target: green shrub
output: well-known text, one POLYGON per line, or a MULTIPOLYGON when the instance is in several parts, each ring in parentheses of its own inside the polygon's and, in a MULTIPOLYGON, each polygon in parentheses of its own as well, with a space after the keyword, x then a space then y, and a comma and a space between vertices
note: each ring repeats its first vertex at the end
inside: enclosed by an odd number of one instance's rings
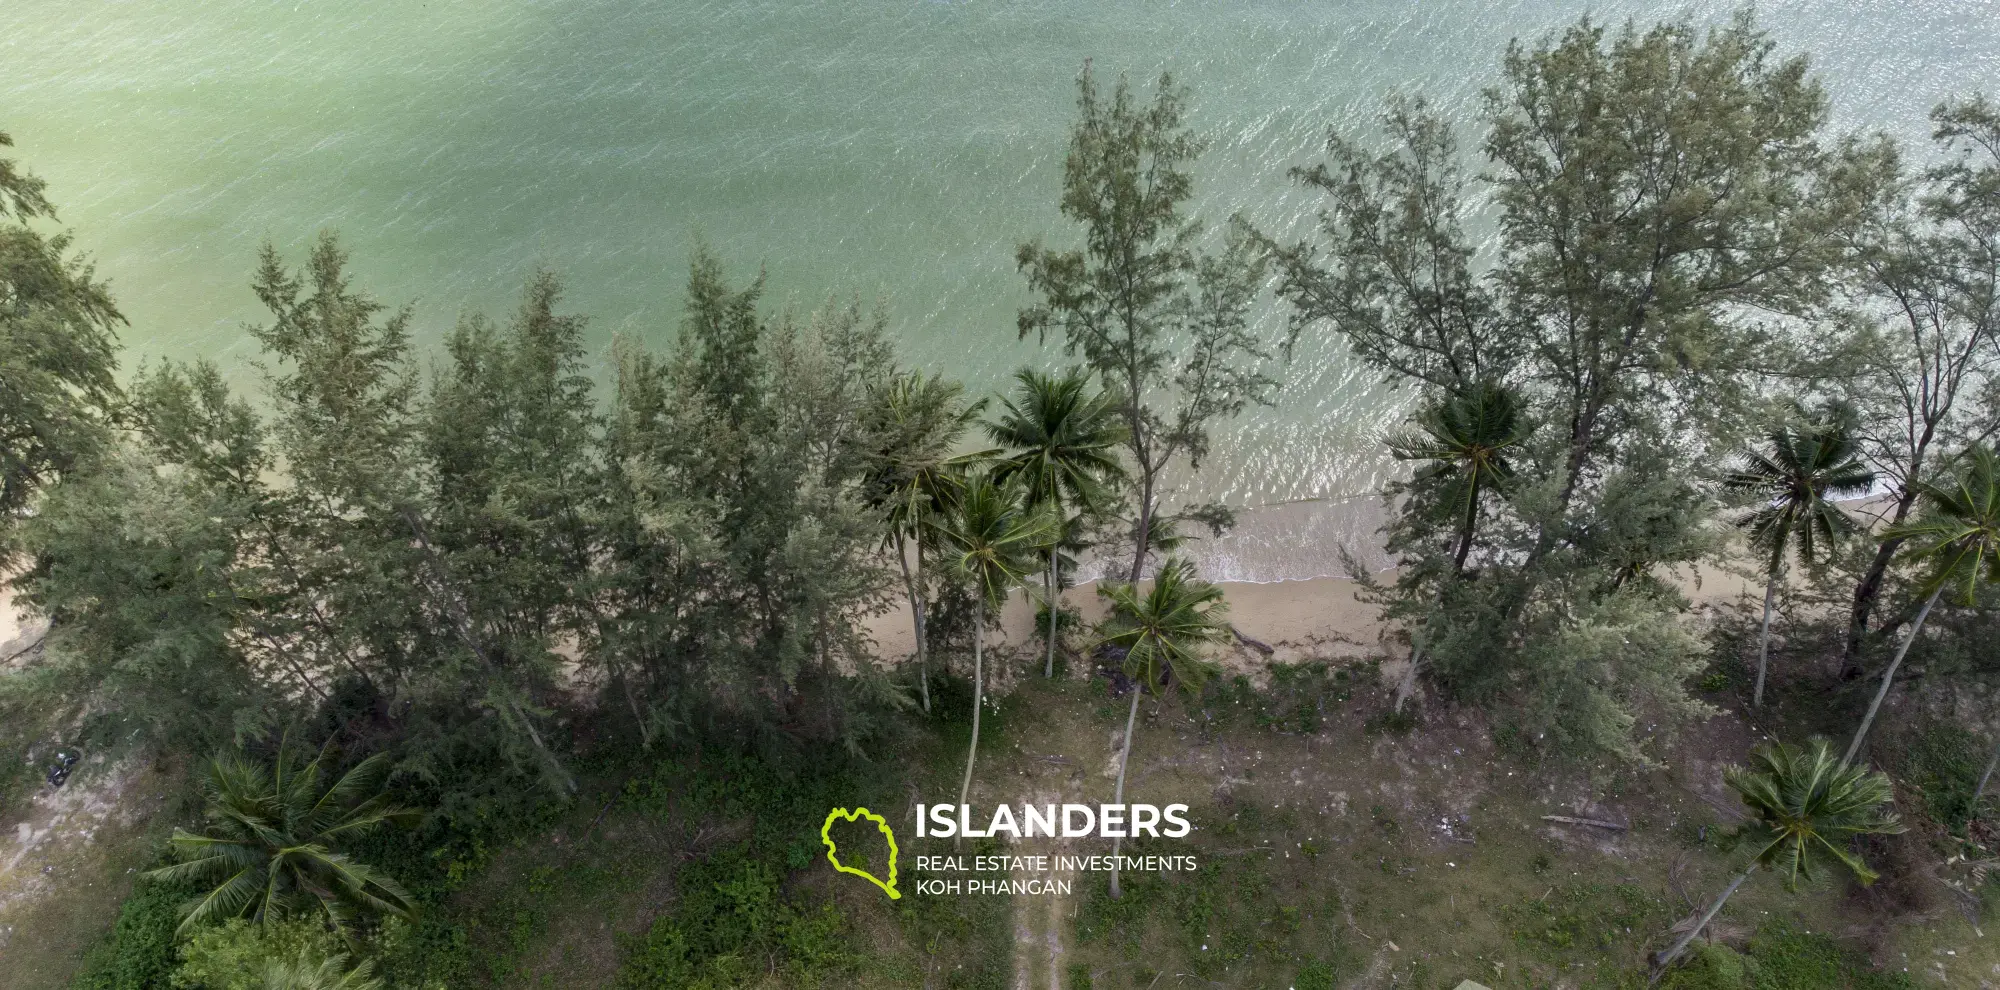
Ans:
POLYGON ((1973 793, 1982 769, 1983 747, 1978 738, 1963 728, 1949 723, 1937 722, 1916 733, 1902 753, 1901 776, 1923 794, 1925 810, 1931 818, 1954 832, 1962 832, 1975 811, 1973 793))
POLYGON ((1292 985, 1295 990, 1335 990, 1337 983, 1337 974, 1333 966, 1322 960, 1311 960, 1301 967, 1292 985))
POLYGON ((180 950, 181 963, 173 973, 172 984, 176 990, 262 990, 267 964, 274 960, 290 962, 308 950, 317 959, 345 951, 322 926, 306 919, 262 924, 238 918, 197 931, 180 950))
POLYGON ((1847 948, 1825 934, 1808 932, 1786 921, 1768 924, 1753 937, 1747 951, 1753 990, 1914 990, 1915 984, 1906 973, 1873 970, 1864 955, 1847 948))
POLYGON ((1690 956, 1687 963, 1670 973, 1662 984, 1664 990, 1751 990, 1749 964, 1743 955, 1726 946, 1716 945, 1700 945, 1690 956))
POLYGON ((191 895, 191 890, 183 885, 141 881, 122 906, 114 928, 87 953, 82 968, 72 984, 73 990, 157 990, 168 986, 177 963, 175 931, 180 921, 180 907, 191 895))
POLYGON ((1849 949, 1825 934, 1809 932, 1789 922, 1773 922, 1760 929, 1742 954, 1722 945, 1702 945, 1684 965, 1669 973, 1661 985, 1664 990, 1914 990, 1915 984, 1906 973, 1876 971, 1862 954, 1849 949))

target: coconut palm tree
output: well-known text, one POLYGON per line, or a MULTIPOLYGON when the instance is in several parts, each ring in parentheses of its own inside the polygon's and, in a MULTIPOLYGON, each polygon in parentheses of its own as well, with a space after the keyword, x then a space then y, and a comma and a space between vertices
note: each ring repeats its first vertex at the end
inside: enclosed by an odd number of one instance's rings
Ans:
MULTIPOLYGON (((1199 579, 1186 559, 1169 559, 1143 594, 1132 583, 1100 587, 1100 593, 1110 601, 1110 611, 1104 624, 1102 644, 1124 648, 1123 671, 1132 684, 1113 803, 1121 805, 1141 692, 1161 693, 1174 685, 1196 696, 1214 668, 1204 656, 1210 647, 1229 639, 1228 607, 1218 586, 1199 579)), ((1120 842, 1115 837, 1110 889, 1113 898, 1121 896, 1116 860, 1120 842)))
POLYGON ((1955 483, 1948 487, 1919 482, 1917 488, 1926 510, 1915 522, 1883 531, 1884 539, 1902 539, 1907 552, 1933 573, 1921 590, 1929 592, 1887 670, 1846 753, 1846 760, 1854 760, 1909 648, 1917 638, 1930 611, 1947 588, 1960 588, 1960 600, 1968 605, 1974 603, 1981 583, 2000 580, 2000 465, 1991 449, 1977 444, 1962 457, 1964 468, 1955 483))
POLYGON ((370 756, 327 785, 326 751, 300 765, 286 737, 269 768, 236 754, 222 754, 208 764, 201 784, 209 823, 202 834, 176 829, 170 841, 178 863, 149 872, 148 876, 167 881, 196 881, 210 889, 185 907, 180 930, 233 917, 270 918, 319 913, 334 927, 345 927, 362 911, 409 917, 414 908, 408 894, 390 877, 337 851, 340 845, 388 823, 410 820, 412 813, 393 807, 381 787, 389 765, 383 755, 370 756))
MULTIPOLYGON (((1517 393, 1494 381, 1481 381, 1424 409, 1416 416, 1417 432, 1387 442, 1397 459, 1429 462, 1415 473, 1414 481, 1442 486, 1443 502, 1459 521, 1452 580, 1462 576, 1476 534, 1482 493, 1503 485, 1515 474, 1511 459, 1532 432, 1517 393)), ((1410 659, 1396 690, 1394 706, 1399 713, 1414 692, 1425 650, 1424 636, 1415 635, 1410 659)))
POLYGON ((1393 455, 1399 459, 1430 462, 1416 473, 1416 480, 1442 482, 1447 502, 1459 522, 1458 546, 1454 556, 1454 576, 1462 574, 1475 535, 1482 492, 1505 484, 1515 473, 1510 460, 1531 433, 1518 395, 1506 386, 1484 380, 1423 410, 1416 418, 1418 432, 1388 442, 1393 455))
POLYGON ((1019 488, 998 486, 988 474, 970 478, 945 525, 938 530, 940 545, 960 575, 970 581, 975 599, 973 679, 975 690, 971 736, 959 803, 966 805, 978 747, 983 694, 983 646, 985 627, 995 618, 1014 587, 1025 586, 1043 548, 1055 540, 1053 519, 1048 512, 1028 508, 1019 488))
POLYGON ((875 390, 867 414, 875 448, 865 488, 869 500, 885 521, 885 548, 893 553, 901 570, 913 620, 922 707, 927 714, 931 708, 928 684, 925 579, 923 571, 935 528, 962 491, 964 470, 983 454, 955 452, 964 435, 983 408, 983 402, 963 403, 963 385, 936 375, 908 372, 892 376, 875 390))
POLYGON ((1805 747, 1773 743, 1752 751, 1750 768, 1733 767, 1725 772, 1725 784, 1742 799, 1752 817, 1737 834, 1751 842, 1755 851, 1747 868, 1732 881, 1673 946, 1656 957, 1654 980, 1679 957, 1744 882, 1759 868, 1779 873, 1789 891, 1835 863, 1851 872, 1862 884, 1871 883, 1877 875, 1846 847, 1856 836, 1901 833, 1903 827, 1888 806, 1894 796, 1888 775, 1836 759, 1828 742, 1817 738, 1805 747))
MULTIPOLYGON (((1820 550, 1855 528, 1848 516, 1833 503, 1834 498, 1866 494, 1876 477, 1861 460, 1853 408, 1836 402, 1804 425, 1783 425, 1769 432, 1765 448, 1747 453, 1744 467, 1728 476, 1728 487, 1753 497, 1761 504, 1738 523, 1748 531, 1751 545, 1764 556, 1767 578, 1752 708, 1760 707, 1766 679, 1770 629, 1776 590, 1785 570, 1788 553, 1795 551, 1801 564, 1810 565, 1820 550)), ((1804 420, 1804 410, 1793 407, 1797 418, 1804 420)))
MULTIPOLYGON (((1053 510, 1067 536, 1083 515, 1102 510, 1108 487, 1125 477, 1116 451, 1127 433, 1114 397, 1090 391, 1088 370, 1074 367, 1057 377, 1026 369, 1017 372, 1014 395, 1004 400, 1001 416, 986 425, 987 435, 1003 452, 993 471, 997 484, 1019 484, 1030 508, 1053 510)), ((1052 677, 1058 619, 1059 565, 1063 548, 1058 540, 1045 550, 1044 599, 1049 611, 1045 678, 1052 677)))

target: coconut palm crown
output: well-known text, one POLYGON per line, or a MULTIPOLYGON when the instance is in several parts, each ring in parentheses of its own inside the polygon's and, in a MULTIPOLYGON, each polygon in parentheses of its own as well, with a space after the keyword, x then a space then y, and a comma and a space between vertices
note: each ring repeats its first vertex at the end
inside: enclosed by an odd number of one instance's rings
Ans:
POLYGON ((326 752, 300 765, 286 739, 269 768, 236 754, 222 754, 208 764, 201 782, 208 824, 200 834, 177 828, 170 841, 177 863, 147 874, 163 881, 194 881, 209 889, 185 907, 181 930, 232 917, 263 919, 320 913, 336 928, 345 928, 363 913, 409 916, 415 908, 408 894, 390 877, 337 851, 340 846, 387 823, 408 821, 413 814, 392 806, 381 786, 389 765, 380 753, 363 761, 326 785, 326 752))
POLYGON ((1058 615, 1056 596, 1061 588, 1059 570, 1065 549, 1074 546, 1075 523, 1088 514, 1102 511, 1112 486, 1125 477, 1117 452, 1127 434, 1113 395, 1089 391, 1090 375, 1085 369, 1073 368, 1057 377, 1026 369, 1017 373, 1014 395, 1005 400, 1000 418, 985 425, 989 439, 1005 451, 992 470, 996 483, 1019 485, 1029 506, 1053 511, 1062 525, 1064 538, 1045 549, 1044 597, 1048 612, 1045 677, 1052 676, 1058 615))
MULTIPOLYGON (((1810 564, 1838 538, 1854 530, 1853 523, 1833 500, 1866 494, 1877 477, 1861 460, 1860 441, 1854 429, 1856 413, 1846 404, 1834 404, 1803 425, 1784 425, 1768 433, 1765 448, 1749 451, 1743 466, 1728 477, 1729 486, 1762 502, 1738 522, 1748 533, 1751 545, 1764 555, 1768 574, 1781 571, 1789 551, 1795 550, 1799 561, 1810 564)), ((1805 410, 1793 410, 1802 419, 1805 410)))
POLYGON ((992 470, 997 484, 1019 484, 1031 506, 1050 504, 1071 508, 1097 508, 1105 494, 1105 485, 1125 477, 1117 451, 1126 434, 1113 396, 1089 391, 1090 376, 1085 370, 1076 367, 1056 376, 1025 369, 1017 372, 1014 394, 1003 401, 1001 416, 985 425, 989 439, 1005 452, 992 470))
POLYGON ((1904 537, 1907 554, 1926 563, 1932 573, 1925 587, 1930 590, 1958 590, 1958 597, 1965 605, 1974 603, 1980 583, 2000 581, 2000 460, 1991 449, 1979 444, 1966 452, 1964 468, 1950 485, 1920 483, 1916 486, 1928 510, 1914 522, 1885 531, 1885 536, 1904 537))
POLYGON ((1454 556, 1454 573, 1461 573, 1474 540, 1482 492, 1502 487, 1515 474, 1511 459, 1532 432, 1518 395, 1506 386, 1484 380, 1421 411, 1416 418, 1418 432, 1388 441, 1392 454, 1398 459, 1430 462, 1416 473, 1417 480, 1442 482, 1445 501, 1459 521, 1458 546, 1454 556))
POLYGON ((1981 583, 2000 580, 2000 465, 1991 449, 1977 444, 1963 454, 1964 467, 1952 485, 1920 483, 1916 486, 1926 511, 1914 522, 1882 531, 1884 539, 1903 538, 1906 552, 1932 573, 1921 587, 1928 593, 1882 678, 1847 751, 1846 760, 1855 759, 1911 645, 1916 641, 1933 606, 1949 589, 1958 588, 1964 604, 1975 603, 1981 583))
POLYGON ((959 803, 967 803, 976 760, 984 696, 983 645, 985 628, 1015 587, 1024 585, 1043 549, 1057 540, 1052 513, 1028 509, 1018 488, 998 486, 988 474, 971 477, 947 522, 939 529, 940 548, 957 572, 971 584, 977 608, 973 626, 973 721, 959 803))
MULTIPOLYGON (((1231 635, 1222 589, 1195 576, 1192 565, 1183 558, 1170 558, 1155 576, 1151 586, 1142 594, 1130 583, 1100 587, 1100 593, 1110 601, 1110 613, 1103 625, 1103 644, 1124 648, 1123 670, 1132 683, 1113 802, 1122 806, 1140 696, 1147 688, 1158 694, 1175 685, 1196 696, 1214 668, 1204 653, 1231 635)), ((1115 864, 1122 839, 1114 839, 1109 890, 1114 899, 1121 897, 1120 874, 1115 864)))
POLYGON ((1817 877, 1822 868, 1837 862, 1864 884, 1871 883, 1877 875, 1846 847, 1858 836, 1899 833, 1905 829, 1888 806, 1894 797, 1888 776, 1835 757, 1829 742, 1817 738, 1805 747, 1775 743, 1753 749, 1750 767, 1730 767, 1723 776, 1727 786, 1738 794, 1752 816, 1735 834, 1751 843, 1754 852, 1748 865, 1709 905, 1681 937, 1655 958, 1654 983, 1687 948, 1741 886, 1759 869, 1780 873, 1788 890, 1817 877))
POLYGON ((1742 799, 1752 816, 1739 833, 1754 845, 1753 864, 1780 874, 1788 889, 1816 878, 1821 868, 1838 862, 1866 885, 1878 875, 1847 848, 1857 836, 1899 833, 1905 829, 1889 806, 1894 794, 1887 774, 1841 761, 1825 739, 1815 739, 1805 747, 1776 743, 1753 749, 1750 766, 1726 769, 1724 781, 1742 799))
POLYGON ((1197 694, 1214 669, 1204 655, 1210 647, 1226 641, 1231 632, 1227 621, 1228 606, 1219 587, 1196 577, 1192 565, 1184 559, 1174 557, 1163 566, 1143 593, 1133 584, 1113 584, 1101 589, 1111 608, 1104 625, 1103 642, 1126 650, 1122 668, 1129 679, 1157 693, 1175 685, 1197 694))
POLYGON ((864 484, 864 494, 884 521, 884 549, 893 552, 903 577, 914 627, 914 642, 922 708, 930 711, 925 563, 941 518, 951 511, 962 491, 967 468, 988 452, 955 453, 961 438, 983 408, 984 401, 963 402, 963 386, 939 376, 908 372, 893 376, 873 391, 869 407, 869 428, 875 448, 864 484))

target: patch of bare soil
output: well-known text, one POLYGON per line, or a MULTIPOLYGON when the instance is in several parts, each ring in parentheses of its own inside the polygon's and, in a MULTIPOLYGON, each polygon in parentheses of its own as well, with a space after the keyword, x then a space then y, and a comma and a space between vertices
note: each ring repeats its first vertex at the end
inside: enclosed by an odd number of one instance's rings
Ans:
POLYGON ((0 923, 0 989, 63 986, 85 950, 116 916, 117 908, 150 855, 166 795, 173 790, 173 775, 135 758, 109 761, 100 756, 80 763, 62 787, 41 787, 23 806, 0 812, 0 923))

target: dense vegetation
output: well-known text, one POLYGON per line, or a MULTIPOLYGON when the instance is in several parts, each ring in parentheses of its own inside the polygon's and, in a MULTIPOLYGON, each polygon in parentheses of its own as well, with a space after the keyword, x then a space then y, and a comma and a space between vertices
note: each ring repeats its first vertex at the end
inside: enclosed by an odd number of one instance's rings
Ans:
MULTIPOLYGON (((1293 176, 1326 204, 1304 235, 1201 226, 1188 212, 1201 143, 1183 120, 1188 93, 1165 77, 1149 92, 1083 75, 1059 201, 1071 228, 1017 249, 1032 301, 1017 325, 1078 362, 1055 374, 1027 371, 996 407, 947 378, 899 365, 880 309, 834 300, 807 316, 776 313, 704 248, 689 263, 684 318, 664 351, 620 337, 608 387, 594 386, 584 318, 565 309, 557 275, 537 273, 505 320, 465 315, 433 356, 412 346, 413 312, 372 298, 331 234, 295 262, 266 247, 253 270, 260 389, 238 395, 217 365, 167 361, 118 373, 113 300, 60 234, 38 180, 0 160, 0 552, 18 601, 52 628, 33 661, 0 675, 0 742, 39 757, 50 739, 143 752, 203 782, 189 818, 78 978, 90 987, 463 986, 504 976, 512 956, 482 957, 480 928, 547 926, 545 903, 482 922, 456 905, 510 836, 623 814, 678 837, 671 907, 622 947, 618 984, 635 988, 835 984, 880 961, 819 890, 792 880, 818 853, 793 823, 864 795, 898 801, 884 753, 918 754, 969 793, 991 732, 989 629, 1012 594, 1038 597, 1041 677, 1052 678, 1066 637, 1122 691, 1121 797, 1142 695, 1200 706, 1248 687, 1211 679, 1205 654, 1231 637, 1220 595, 1175 550, 1234 521, 1227 506, 1182 504, 1175 484, 1201 467, 1216 423, 1272 400, 1290 346, 1325 333, 1415 401, 1390 450, 1416 468, 1392 489, 1392 584, 1359 574, 1407 647, 1398 689, 1369 731, 1407 729, 1434 711, 1483 710, 1506 750, 1541 763, 1643 771, 1747 669, 1756 708, 1808 689, 1835 699, 1785 723, 1792 730, 1851 733, 1851 745, 1768 746, 1727 781, 1749 810, 1740 875, 1674 940, 1651 903, 1633 940, 1679 957, 1745 879, 1770 869, 1791 885, 1837 867, 1865 884, 1899 790, 1864 764, 1871 722, 1912 655, 1933 691, 1998 673, 1990 646, 2000 551, 2000 107, 1976 95, 1938 107, 1932 148, 1834 131, 1823 86, 1744 17, 1718 28, 1578 26, 1507 51, 1471 154, 1420 98, 1391 99, 1379 143, 1339 134, 1293 176), (1686 582, 1747 559, 1765 592, 1762 616, 1712 628, 1693 614, 1686 582), (1108 563, 1108 621, 1079 639, 1061 593, 1086 555, 1108 563), (914 619, 915 655, 878 656, 860 623, 902 601, 914 619), (1267 291, 1289 308, 1290 334, 1261 334, 1253 315, 1267 291)), ((1775 923, 1736 951, 1697 946, 1669 986, 1864 986, 1875 976, 1823 940, 1775 923)), ((1979 735, 1946 725, 1890 763, 1954 856, 1982 855, 1979 735)), ((942 986, 1005 985, 1004 904, 903 905, 894 930, 957 961, 942 986)), ((1075 922, 1085 943, 1134 931, 1148 898, 1216 896, 1112 875, 1075 922)), ((1330 987, 1353 967, 1335 955, 1300 961, 1296 985, 1330 987)), ((1270 724, 1316 726, 1326 698, 1270 724)))

